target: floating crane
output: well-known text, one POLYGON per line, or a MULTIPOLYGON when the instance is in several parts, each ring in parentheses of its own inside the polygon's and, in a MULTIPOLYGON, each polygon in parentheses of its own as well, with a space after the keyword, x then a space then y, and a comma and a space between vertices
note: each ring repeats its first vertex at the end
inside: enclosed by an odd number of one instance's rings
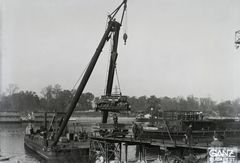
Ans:
MULTIPOLYGON (((112 37, 113 42, 111 52, 110 62, 107 83, 106 90, 106 94, 102 96, 100 100, 97 104, 97 106, 96 110, 99 110, 103 112, 102 123, 107 123, 107 120, 109 111, 116 112, 125 111, 130 110, 130 106, 127 102, 127 96, 117 95, 112 95, 112 88, 117 57, 118 55, 117 51, 119 35, 120 28, 122 25, 124 16, 126 12, 127 4, 127 0, 124 0, 112 13, 108 15, 108 22, 107 27, 103 36, 89 64, 77 90, 75 95, 72 100, 67 112, 61 125, 56 135, 53 143, 52 146, 55 146, 58 142, 70 118, 85 87, 93 70, 103 48, 106 42, 112 37), (123 10, 120 22, 117 22, 115 17, 118 12, 123 5, 123 10)), ((126 45, 127 36, 126 32, 123 36, 126 45)))

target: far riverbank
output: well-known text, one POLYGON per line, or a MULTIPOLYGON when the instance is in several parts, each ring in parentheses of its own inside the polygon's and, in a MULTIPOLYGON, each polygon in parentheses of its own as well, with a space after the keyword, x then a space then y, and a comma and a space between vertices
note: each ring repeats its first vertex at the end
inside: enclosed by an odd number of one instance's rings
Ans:
MULTIPOLYGON (((96 123, 100 123, 102 118, 103 117, 91 117, 81 116, 79 117, 73 116, 70 118, 74 121, 79 122, 87 122, 96 123)), ((118 122, 121 123, 132 123, 132 121, 135 121, 135 117, 118 117, 118 122)), ((108 123, 113 123, 112 117, 109 117, 108 119, 108 123)))

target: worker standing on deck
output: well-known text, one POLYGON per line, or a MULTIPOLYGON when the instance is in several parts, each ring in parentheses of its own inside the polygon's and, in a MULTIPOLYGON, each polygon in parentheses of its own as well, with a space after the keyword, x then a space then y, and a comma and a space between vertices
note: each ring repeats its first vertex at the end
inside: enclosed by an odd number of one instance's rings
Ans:
POLYGON ((83 133, 83 141, 86 141, 87 139, 87 135, 88 137, 86 130, 84 130, 83 133))
POLYGON ((139 137, 141 138, 139 138, 141 141, 143 132, 143 127, 140 123, 139 126, 139 137))
POLYGON ((32 126, 30 122, 26 128, 25 134, 27 135, 31 135, 32 126))
POLYGON ((189 147, 191 147, 192 143, 192 138, 193 140, 192 135, 192 124, 190 124, 188 128, 187 127, 185 135, 186 139, 186 142, 184 143, 189 144, 189 147))
POLYGON ((117 129, 117 128, 118 124, 117 126, 118 122, 118 118, 116 114, 114 114, 113 118, 114 124, 114 128, 117 129))
POLYGON ((137 124, 133 122, 132 121, 133 125, 132 127, 133 137, 135 141, 137 138, 137 124))
POLYGON ((31 124, 30 130, 30 134, 33 135, 35 134, 33 133, 35 133, 33 128, 31 124))
POLYGON ((213 143, 212 141, 210 145, 212 146, 210 147, 223 147, 223 142, 219 140, 219 137, 218 133, 215 133, 213 137, 213 143))

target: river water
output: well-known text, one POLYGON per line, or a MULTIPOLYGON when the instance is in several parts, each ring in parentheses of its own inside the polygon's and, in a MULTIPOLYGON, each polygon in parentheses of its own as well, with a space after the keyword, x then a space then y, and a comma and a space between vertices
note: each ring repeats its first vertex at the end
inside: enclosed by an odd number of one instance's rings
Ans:
POLYGON ((37 154, 35 158, 35 153, 34 153, 31 151, 25 149, 24 146, 24 139, 25 129, 27 125, 28 124, 0 124, 0 143, 1 155, 4 156, 9 156, 11 157, 9 161, 5 161, 7 162, 11 162, 16 163, 20 162, 21 163, 28 163, 41 162, 41 161, 37 156, 37 154))
MULTIPOLYGON (((28 124, 26 123, 22 123, 18 124, 0 124, 0 150, 1 148, 0 155, 3 156, 10 156, 10 160, 4 162, 8 163, 33 163, 44 162, 44 160, 35 153, 30 150, 25 148, 24 145, 24 139, 25 129, 28 124)), ((88 118, 86 119, 77 119, 78 127, 75 127, 75 131, 79 130, 84 129, 88 132, 94 131, 93 130, 93 128, 92 128, 94 124, 99 122, 100 120, 101 119, 92 118, 88 118)), ((128 146, 128 159, 131 160, 137 160, 135 153, 136 153, 136 147, 134 146, 128 146)), ((119 123, 125 122, 124 123, 128 124, 129 128, 131 127, 131 123, 134 119, 128 118, 123 119, 119 118, 119 123)), ((123 160, 125 158, 124 153, 124 145, 122 148, 122 156, 123 160)), ((34 127, 39 127, 40 124, 32 124, 36 126, 34 127)), ((70 131, 74 129, 70 126, 70 131)), ((72 126, 71 124, 71 123, 68 125, 72 126)), ((111 124, 111 119, 110 122, 111 124)))

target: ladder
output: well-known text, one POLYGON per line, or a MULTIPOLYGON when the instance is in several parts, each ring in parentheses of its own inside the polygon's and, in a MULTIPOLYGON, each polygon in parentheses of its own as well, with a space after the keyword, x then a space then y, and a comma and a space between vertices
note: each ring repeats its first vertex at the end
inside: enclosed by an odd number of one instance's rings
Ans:
POLYGON ((170 140, 173 141, 173 140, 170 133, 169 128, 167 124, 165 119, 163 119, 164 124, 167 130, 170 140))

